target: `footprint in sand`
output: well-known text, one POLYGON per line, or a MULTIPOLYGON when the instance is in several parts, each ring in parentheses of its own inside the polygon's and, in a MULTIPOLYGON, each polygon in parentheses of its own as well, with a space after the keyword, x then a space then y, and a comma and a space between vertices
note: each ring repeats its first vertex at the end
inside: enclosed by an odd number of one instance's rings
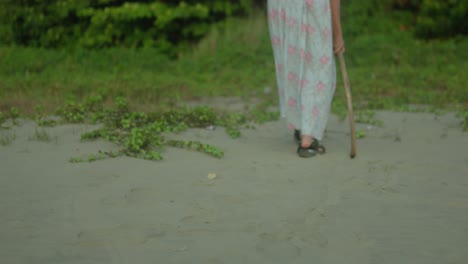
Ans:
POLYGON ((321 208, 311 208, 306 212, 305 217, 305 224, 306 230, 309 230, 310 237, 322 248, 327 247, 329 242, 327 237, 322 234, 319 230, 321 226, 325 224, 329 221, 327 211, 327 209, 321 208))
POLYGON ((89 173, 89 175, 87 179, 89 188, 90 187, 99 188, 105 185, 112 184, 112 183, 120 178, 120 176, 116 174, 104 175, 94 175, 91 173, 89 173))
POLYGON ((398 182, 399 178, 397 173, 399 168, 397 165, 391 164, 387 164, 377 162, 373 163, 369 163, 368 171, 369 173, 366 179, 368 188, 369 186, 376 194, 395 194, 399 193, 398 186, 399 186, 398 182))
POLYGON ((113 227, 94 229, 87 229, 83 230, 78 233, 76 238, 79 245, 92 247, 97 246, 103 246, 107 245, 111 243, 120 243, 128 245, 139 245, 144 244, 153 239, 160 239, 166 236, 166 232, 165 231, 155 227, 151 227, 141 228, 122 225, 118 225, 120 226, 113 227))
POLYGON ((327 237, 322 234, 319 230, 321 226, 329 221, 326 210, 321 208, 309 208, 303 215, 294 217, 289 217, 285 222, 285 229, 289 230, 303 242, 311 246, 318 246, 321 248, 326 248, 329 242, 327 237))
POLYGON ((258 241, 256 244, 256 249, 257 253, 277 263, 288 263, 292 260, 300 256, 301 256, 301 249, 293 244, 288 238, 281 238, 277 235, 269 233, 262 233, 258 235, 258 241))
POLYGON ((151 188, 145 188, 137 187, 129 190, 124 196, 124 198, 127 203, 134 204, 142 204, 150 202, 153 203, 157 200, 158 196, 156 190, 155 190, 151 188))

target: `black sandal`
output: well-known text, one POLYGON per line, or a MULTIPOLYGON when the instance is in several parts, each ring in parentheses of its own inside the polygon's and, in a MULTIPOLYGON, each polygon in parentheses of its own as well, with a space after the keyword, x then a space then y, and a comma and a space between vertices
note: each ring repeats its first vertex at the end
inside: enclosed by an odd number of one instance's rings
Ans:
POLYGON ((295 143, 300 143, 301 141, 301 134, 299 130, 295 129, 294 132, 294 140, 297 142, 295 143))
POLYGON ((317 154, 325 154, 326 150, 324 146, 320 145, 317 139, 314 138, 313 141, 309 147, 305 148, 301 146, 301 144, 300 142, 297 150, 297 154, 301 157, 306 158, 315 156, 317 154))

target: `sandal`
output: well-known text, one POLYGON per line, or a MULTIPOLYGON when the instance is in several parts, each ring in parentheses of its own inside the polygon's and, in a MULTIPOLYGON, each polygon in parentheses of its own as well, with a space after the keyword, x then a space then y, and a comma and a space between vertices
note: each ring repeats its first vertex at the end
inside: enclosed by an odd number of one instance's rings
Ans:
POLYGON ((301 141, 301 134, 299 130, 295 129, 294 132, 294 140, 297 142, 295 143, 300 143, 301 141))
POLYGON ((313 141, 310 146, 306 148, 302 147, 300 143, 299 144, 297 151, 297 154, 301 157, 306 158, 315 156, 317 154, 325 154, 326 150, 324 146, 320 145, 317 139, 314 138, 313 141))

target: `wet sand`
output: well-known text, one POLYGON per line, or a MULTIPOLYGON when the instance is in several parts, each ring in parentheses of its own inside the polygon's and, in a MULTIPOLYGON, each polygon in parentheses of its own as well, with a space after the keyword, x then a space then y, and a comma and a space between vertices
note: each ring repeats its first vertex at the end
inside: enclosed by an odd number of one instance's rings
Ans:
POLYGON ((116 149, 114 145, 104 142, 84 143, 79 140, 80 134, 93 128, 85 125, 68 125, 47 129, 53 139, 49 144, 28 139, 34 134, 35 123, 26 122, 12 130, 18 138, 9 146, 0 146, 0 263, 67 263, 85 264, 121 263, 202 264, 339 263, 355 264, 416 263, 468 263, 468 133, 462 132, 457 118, 452 114, 440 116, 426 113, 401 113, 379 112, 377 118, 384 121, 384 127, 380 128, 358 125, 358 129, 366 130, 366 137, 358 141, 358 158, 349 160, 349 139, 347 121, 330 120, 324 143, 329 153, 309 159, 300 159, 295 154, 296 146, 283 121, 268 123, 251 130, 244 130, 241 139, 230 139, 221 127, 214 131, 192 129, 176 137, 196 139, 222 147, 226 155, 221 161, 199 153, 169 148, 162 162, 153 162, 124 157, 89 163, 68 163, 69 157, 95 153, 99 150, 116 149))

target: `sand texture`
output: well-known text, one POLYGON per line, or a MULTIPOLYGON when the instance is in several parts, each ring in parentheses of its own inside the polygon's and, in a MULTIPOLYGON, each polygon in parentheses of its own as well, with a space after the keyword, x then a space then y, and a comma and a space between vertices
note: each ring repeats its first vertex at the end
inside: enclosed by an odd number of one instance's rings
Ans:
POLYGON ((220 160, 198 153, 170 148, 164 153, 165 161, 155 162, 123 157, 90 163, 68 163, 70 157, 117 149, 114 145, 104 142, 80 142, 80 134, 94 127, 83 125, 68 125, 46 129, 52 137, 52 142, 46 143, 31 139, 35 126, 34 122, 26 121, 9 131, 18 137, 9 145, 0 147, 0 263, 9 264, 43 263, 48 264, 104 264, 108 263, 163 264, 300 264, 320 263, 373 264, 464 264, 468 263, 468 133, 462 133, 458 119, 452 114, 438 116, 427 113, 402 113, 378 112, 377 118, 384 121, 384 128, 357 125, 358 130, 366 130, 366 137, 358 141, 358 158, 349 160, 349 139, 347 122, 334 117, 330 120, 324 143, 329 153, 310 159, 300 159, 295 155, 296 145, 282 120, 243 130, 240 139, 230 139, 221 127, 213 131, 197 129, 178 134, 177 138, 195 139, 222 147, 226 156, 220 160))

